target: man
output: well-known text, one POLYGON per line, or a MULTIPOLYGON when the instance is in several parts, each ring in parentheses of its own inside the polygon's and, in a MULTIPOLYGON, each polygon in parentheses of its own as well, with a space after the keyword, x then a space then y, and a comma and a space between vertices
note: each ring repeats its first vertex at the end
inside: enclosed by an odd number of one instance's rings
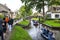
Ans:
POLYGON ((4 40, 3 35, 3 29, 2 25, 3 21, 0 17, 0 32, 1 40, 4 40))
POLYGON ((9 31, 13 30, 12 29, 13 23, 13 19, 11 17, 8 23, 9 31))

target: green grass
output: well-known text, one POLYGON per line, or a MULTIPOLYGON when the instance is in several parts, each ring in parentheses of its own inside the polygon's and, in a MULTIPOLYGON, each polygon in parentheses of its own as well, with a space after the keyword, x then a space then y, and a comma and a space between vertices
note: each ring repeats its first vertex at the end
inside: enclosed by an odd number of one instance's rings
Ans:
POLYGON ((22 28, 19 26, 17 26, 15 25, 12 32, 10 39, 11 40, 32 40, 28 33, 26 32, 28 31, 26 31, 22 28))
POLYGON ((4 16, 5 15, 0 15, 0 19, 1 17, 3 20, 4 16))
POLYGON ((32 20, 39 20, 39 18, 32 18, 32 20))
POLYGON ((29 22, 28 20, 24 20, 20 22, 17 24, 21 24, 25 26, 26 26, 30 23, 29 22))
POLYGON ((47 24, 54 27, 60 27, 60 23, 56 22, 54 21, 56 20, 47 20, 43 23, 46 24, 47 24))

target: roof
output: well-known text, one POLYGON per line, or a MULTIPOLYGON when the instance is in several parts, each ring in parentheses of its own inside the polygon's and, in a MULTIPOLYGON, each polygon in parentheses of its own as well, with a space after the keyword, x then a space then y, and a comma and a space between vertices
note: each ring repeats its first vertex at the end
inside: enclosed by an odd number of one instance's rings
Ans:
POLYGON ((0 4, 0 5, 10 11, 10 10, 6 5, 0 4))
POLYGON ((6 11, 0 11, 0 13, 9 13, 6 11))

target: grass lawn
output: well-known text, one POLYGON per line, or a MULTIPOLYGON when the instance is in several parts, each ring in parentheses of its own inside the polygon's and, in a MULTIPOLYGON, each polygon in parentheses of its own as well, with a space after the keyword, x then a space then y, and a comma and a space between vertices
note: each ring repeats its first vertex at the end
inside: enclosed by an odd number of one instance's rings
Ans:
POLYGON ((39 20, 39 18, 32 18, 32 20, 39 20))
POLYGON ((55 22, 55 20, 47 20, 43 23, 46 24, 47 24, 54 27, 60 27, 60 23, 55 22))
POLYGON ((13 28, 12 34, 10 38, 10 40, 32 40, 28 33, 26 32, 28 31, 26 31, 22 28, 19 26, 14 25, 16 26, 13 28))
POLYGON ((29 20, 25 20, 18 23, 19 24, 24 25, 25 26, 29 24, 29 20))

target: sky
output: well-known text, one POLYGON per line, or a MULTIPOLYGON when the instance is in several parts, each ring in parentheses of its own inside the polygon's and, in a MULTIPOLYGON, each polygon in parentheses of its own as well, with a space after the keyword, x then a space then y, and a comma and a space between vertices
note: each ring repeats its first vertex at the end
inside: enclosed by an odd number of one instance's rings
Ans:
MULTIPOLYGON (((19 10, 19 8, 23 5, 21 1, 22 0, 0 0, 1 5, 2 4, 7 4, 5 5, 13 11, 13 12, 19 10)), ((45 7, 45 11, 47 11, 47 7, 45 7)), ((36 12, 35 8, 34 10, 33 8, 33 12, 36 12)))
POLYGON ((5 5, 13 11, 16 11, 17 10, 23 5, 21 1, 19 0, 0 0, 1 5, 2 4, 7 4, 5 5))

